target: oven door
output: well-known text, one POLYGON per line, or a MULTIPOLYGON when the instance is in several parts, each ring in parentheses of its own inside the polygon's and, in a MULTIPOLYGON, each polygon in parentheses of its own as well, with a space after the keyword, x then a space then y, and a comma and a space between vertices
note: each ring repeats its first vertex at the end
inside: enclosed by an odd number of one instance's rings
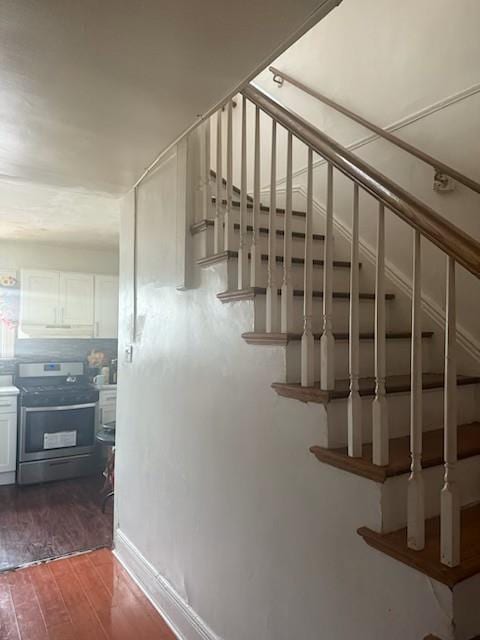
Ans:
POLYGON ((96 403, 51 407, 22 407, 19 438, 19 461, 24 462, 91 453, 94 449, 94 445, 97 405, 96 403))

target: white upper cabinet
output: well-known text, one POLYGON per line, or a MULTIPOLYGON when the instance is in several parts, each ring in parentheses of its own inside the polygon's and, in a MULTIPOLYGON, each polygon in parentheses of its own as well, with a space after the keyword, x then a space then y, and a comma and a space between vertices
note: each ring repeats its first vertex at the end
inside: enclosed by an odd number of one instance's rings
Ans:
POLYGON ((28 270, 21 271, 21 304, 20 321, 21 325, 56 325, 61 319, 57 317, 58 311, 59 283, 59 273, 52 271, 28 270))
POLYGON ((59 310, 61 315, 60 320, 61 325, 93 325, 94 319, 94 276, 91 274, 60 272, 59 277, 59 310))
POLYGON ((19 337, 83 337, 116 338, 118 325, 118 277, 79 273, 28 269, 21 272, 21 303, 19 337))
POLYGON ((118 276, 95 275, 95 326, 95 338, 116 338, 118 330, 118 276))

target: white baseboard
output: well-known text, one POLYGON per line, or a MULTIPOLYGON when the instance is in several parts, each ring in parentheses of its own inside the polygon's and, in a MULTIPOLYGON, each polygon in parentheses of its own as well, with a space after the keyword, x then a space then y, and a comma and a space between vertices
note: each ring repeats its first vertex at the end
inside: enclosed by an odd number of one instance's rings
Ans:
POLYGON ((11 485, 15 484, 16 480, 16 472, 14 471, 12 472, 6 472, 0 473, 0 485, 11 485))
POLYGON ((177 592, 163 576, 147 561, 136 547, 118 528, 115 533, 115 547, 114 554, 168 624, 179 640, 221 640, 205 623, 183 598, 177 592))

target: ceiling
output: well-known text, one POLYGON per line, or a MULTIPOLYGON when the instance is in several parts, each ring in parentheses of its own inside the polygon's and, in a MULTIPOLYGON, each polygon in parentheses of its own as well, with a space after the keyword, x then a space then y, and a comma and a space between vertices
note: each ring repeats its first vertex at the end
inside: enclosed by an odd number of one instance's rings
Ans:
MULTIPOLYGON (((238 2, 223 0, 26 0, 0 0, 0 175, 32 182, 120 195, 131 187, 155 157, 191 125, 283 49, 288 44, 340 0, 245 0, 238 2)), ((37 213, 31 212, 32 224, 37 213)))
POLYGON ((0 243, 4 240, 16 240, 62 246, 73 246, 103 249, 112 249, 118 246, 120 199, 105 195, 15 181, 1 180, 0 185, 0 243))

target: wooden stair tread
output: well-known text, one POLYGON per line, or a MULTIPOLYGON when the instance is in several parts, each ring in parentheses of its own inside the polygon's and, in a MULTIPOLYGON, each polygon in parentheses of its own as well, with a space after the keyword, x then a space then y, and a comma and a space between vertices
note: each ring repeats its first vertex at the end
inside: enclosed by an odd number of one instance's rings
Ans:
MULTIPOLYGON (((259 332, 244 332, 241 337, 249 344, 266 345, 285 345, 292 341, 300 341, 302 337, 302 333, 287 333, 275 332, 271 333, 259 332)), ((411 340, 411 331, 405 332, 389 332, 385 335, 387 340, 411 340)), ((335 341, 349 341, 349 333, 343 332, 334 332, 335 341)), ((374 340, 374 332, 363 332, 359 334, 360 340, 374 340)), ((433 331, 422 331, 422 338, 431 338, 433 335, 433 331)), ((320 340, 322 333, 314 333, 314 340, 320 340)))
MULTIPOLYGON (((389 443, 389 465, 382 467, 372 464, 372 443, 364 444, 361 458, 348 457, 346 448, 327 449, 319 446, 313 446, 309 449, 320 461, 363 477, 382 483, 388 478, 410 472, 410 435, 391 439, 389 443)), ((422 439, 423 446, 422 463, 423 469, 443 464, 444 428, 424 432, 422 439)), ((480 421, 458 426, 458 458, 463 459, 480 454, 480 421)))
MULTIPOLYGON (((214 227, 214 219, 204 219, 192 224, 190 227, 190 232, 194 235, 203 231, 210 227, 214 227)), ((305 232, 293 231, 291 233, 293 239, 305 239, 305 232)), ((312 236, 312 241, 324 241, 325 237, 323 234, 314 233, 312 236)), ((258 229, 261 234, 268 235, 270 230, 266 227, 260 226, 258 229)), ((280 237, 284 237, 284 229, 276 229, 276 235, 280 237)), ((233 227, 235 231, 239 231, 240 227, 239 223, 234 223, 233 227)), ((253 228, 252 225, 247 225, 247 232, 253 232, 253 228)))
MULTIPOLYGON (((305 218, 306 214, 304 211, 292 210, 292 216, 305 218)), ((265 213, 269 213, 271 208, 267 205, 260 204, 260 212, 265 213)), ((280 215, 285 215, 285 209, 281 207, 276 207, 276 213, 280 215)), ((240 202, 238 201, 232 200, 232 207, 236 208, 240 208, 240 202)), ((250 199, 247 202, 247 209, 253 209, 253 203, 250 199)), ((212 204, 216 204, 216 197, 214 196, 211 198, 212 204)), ((227 202, 225 198, 222 201, 222 206, 226 206, 227 202)))
MULTIPOLYGON (((234 290, 222 292, 217 294, 217 298, 224 302, 231 302, 240 300, 251 299, 258 295, 266 295, 266 287, 250 287, 242 290, 234 290)), ((334 291, 332 295, 334 299, 350 299, 350 292, 344 292, 334 291)), ((368 300, 375 301, 375 293, 360 293, 359 296, 360 300, 368 300)), ((303 297, 304 293, 303 289, 293 289, 293 297, 303 297)), ((323 291, 315 290, 313 292, 313 298, 323 298, 323 291)), ((392 300, 395 298, 395 294, 386 293, 384 298, 387 300, 392 300)), ((281 296, 281 288, 278 288, 277 293, 281 296)))
MULTIPOLYGON (((197 260, 198 266, 204 266, 225 260, 232 259, 238 259, 239 252, 236 250, 228 250, 197 260)), ((348 261, 334 260, 332 265, 336 268, 350 268, 352 264, 348 261)), ((298 257, 292 257, 291 260, 292 265, 304 265, 304 258, 298 257)), ((324 260, 313 259, 312 262, 314 267, 323 267, 324 263, 324 260)), ((276 263, 283 264, 284 260, 284 256, 280 255, 276 255, 276 263)), ((261 258, 262 262, 268 262, 268 254, 261 254, 261 258)), ((251 253, 248 253, 248 259, 251 259, 251 253)))
MULTIPOLYGON (((305 239, 305 232, 293 231, 291 233, 293 239, 305 239)), ((324 234, 313 233, 312 236, 312 241, 324 241, 325 237, 324 234)), ((257 230, 262 234, 269 235, 269 228, 260 226, 257 230)), ((276 236, 284 237, 284 229, 276 229, 276 236)), ((240 230, 240 223, 234 223, 234 230, 240 230)), ((253 232, 253 225, 247 225, 247 232, 253 232)))
POLYGON ((425 548, 419 552, 407 548, 407 532, 406 528, 386 534, 380 534, 365 527, 360 528, 358 532, 370 546, 452 588, 460 582, 475 575, 480 572, 480 504, 478 504, 461 510, 461 562, 458 567, 450 568, 440 563, 440 518, 436 517, 426 520, 425 527, 425 548))
MULTIPOLYGON (((330 391, 321 390, 319 381, 313 387, 303 387, 298 383, 273 383, 272 388, 281 396, 307 402, 312 402, 324 404, 331 400, 348 398, 349 392, 349 379, 336 380, 336 386, 334 390, 330 391)), ((410 374, 387 376, 386 381, 386 394, 410 392, 411 384, 410 374)), ((444 374, 423 373, 423 390, 443 388, 444 374)), ((375 378, 359 378, 360 396, 373 396, 375 391, 375 378)), ((480 377, 457 375, 457 382, 458 386, 480 383, 480 377)))

